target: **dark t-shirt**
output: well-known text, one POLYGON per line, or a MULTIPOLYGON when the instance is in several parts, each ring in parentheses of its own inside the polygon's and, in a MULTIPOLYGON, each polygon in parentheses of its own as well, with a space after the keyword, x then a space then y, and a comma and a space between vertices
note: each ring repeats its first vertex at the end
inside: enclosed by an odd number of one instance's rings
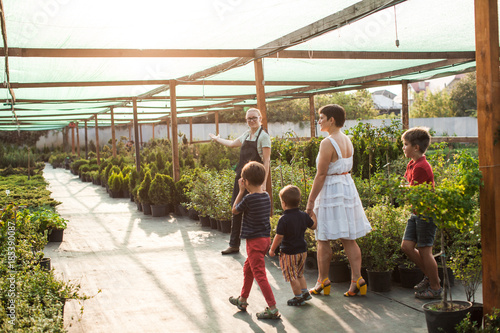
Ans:
POLYGON ((404 175, 408 182, 410 186, 413 186, 419 184, 429 183, 434 185, 434 177, 433 173, 432 168, 426 159, 425 155, 416 161, 416 162, 412 160, 408 163, 406 171, 404 175))
POLYGON ((312 227, 314 223, 310 216, 306 213, 299 210, 299 208, 292 208, 284 211, 283 215, 280 218, 276 229, 276 233, 284 236, 280 247, 280 251, 286 254, 295 254, 302 253, 307 251, 307 242, 305 241, 304 236, 306 229, 312 227))
POLYGON ((243 239, 248 239, 262 237, 270 237, 270 229, 271 231, 270 223, 271 203, 270 198, 267 192, 255 193, 245 195, 241 202, 237 204, 236 209, 243 214, 241 233, 240 237, 243 239))

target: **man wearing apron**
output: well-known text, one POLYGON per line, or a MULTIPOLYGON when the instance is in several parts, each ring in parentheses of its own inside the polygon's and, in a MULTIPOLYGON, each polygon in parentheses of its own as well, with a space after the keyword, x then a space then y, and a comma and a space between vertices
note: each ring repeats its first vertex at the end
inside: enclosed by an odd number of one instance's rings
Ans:
MULTIPOLYGON (((238 180, 241 178, 241 171, 244 165, 250 161, 256 161, 264 164, 266 171, 266 180, 269 176, 271 148, 271 140, 269 134, 262 129, 261 124, 261 114, 258 109, 252 108, 246 112, 246 120, 250 129, 237 139, 233 140, 220 139, 219 135, 209 134, 212 140, 229 147, 241 147, 239 161, 236 170, 236 174, 231 202, 231 207, 239 192, 238 180)), ((232 215, 232 224, 229 247, 221 252, 223 254, 239 253, 241 227, 242 219, 242 214, 232 215)), ((266 182, 263 183, 265 187, 266 182)))

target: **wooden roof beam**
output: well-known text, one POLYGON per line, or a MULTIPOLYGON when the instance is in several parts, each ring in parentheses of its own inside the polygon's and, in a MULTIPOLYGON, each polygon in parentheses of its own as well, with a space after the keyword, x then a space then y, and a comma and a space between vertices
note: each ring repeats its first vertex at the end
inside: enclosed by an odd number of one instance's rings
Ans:
MULTIPOLYGON (((169 80, 133 80, 131 81, 97 81, 63 82, 41 82, 11 83, 11 88, 40 88, 63 87, 83 87, 106 86, 138 85, 148 85, 163 84, 169 80)), ((238 85, 251 86, 255 85, 255 81, 241 81, 219 80, 205 80, 203 81, 189 81, 178 84, 181 85, 214 85, 218 86, 223 85, 238 85)), ((266 86, 290 86, 313 85, 317 85, 322 86, 329 83, 328 82, 318 81, 266 81, 266 86)))
MULTIPOLYGON (((8 55, 11 57, 24 57, 28 58, 35 57, 58 58, 150 58, 158 57, 165 58, 173 57, 184 58, 194 57, 203 58, 211 57, 228 58, 240 57, 251 58, 256 56, 261 52, 260 48, 256 50, 250 49, 140 49, 75 49, 31 48, 9 48, 8 55)), ((268 55, 269 58, 300 59, 442 59, 475 58, 475 51, 426 52, 405 52, 383 51, 372 52, 362 51, 335 51, 313 50, 283 50, 268 55)), ((5 56, 5 50, 0 48, 0 56, 5 56)))

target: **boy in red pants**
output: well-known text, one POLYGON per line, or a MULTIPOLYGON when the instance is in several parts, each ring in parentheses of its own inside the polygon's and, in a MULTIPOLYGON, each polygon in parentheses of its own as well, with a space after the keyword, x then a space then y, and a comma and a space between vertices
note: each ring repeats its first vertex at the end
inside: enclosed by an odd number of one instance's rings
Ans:
POLYGON ((246 248, 248 256, 243 267, 244 281, 241 294, 238 298, 232 297, 229 298, 230 303, 236 306, 242 311, 246 311, 248 303, 247 301, 255 278, 265 298, 268 305, 265 310, 256 314, 258 319, 279 319, 281 315, 276 307, 276 302, 271 288, 267 278, 264 258, 270 246, 270 225, 271 203, 270 197, 266 192, 261 189, 266 177, 266 172, 264 166, 260 163, 253 161, 247 163, 242 170, 242 177, 238 180, 239 188, 239 193, 234 203, 232 210, 233 214, 243 214, 241 233, 241 238, 246 240, 246 248), (249 192, 245 196, 245 188, 249 192))

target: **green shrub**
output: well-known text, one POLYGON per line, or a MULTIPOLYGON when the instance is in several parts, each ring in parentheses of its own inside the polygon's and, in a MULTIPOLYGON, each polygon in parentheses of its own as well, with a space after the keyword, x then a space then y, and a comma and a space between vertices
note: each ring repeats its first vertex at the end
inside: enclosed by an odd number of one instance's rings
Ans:
POLYGON ((375 271, 387 271, 393 269, 396 265, 399 259, 403 259, 403 254, 400 248, 401 241, 404 233, 406 222, 411 213, 410 208, 406 206, 395 208, 389 204, 381 204, 366 209, 366 215, 372 227, 372 231, 365 236, 357 239, 358 244, 361 250, 363 265, 375 271))
POLYGON ((137 191, 138 195, 138 198, 141 203, 151 203, 151 199, 149 197, 149 190, 152 180, 151 173, 152 172, 148 171, 145 176, 143 181, 140 184, 137 191))
POLYGON ((112 173, 108 179, 109 186, 112 191, 114 192, 118 192, 122 190, 123 184, 123 176, 120 171, 119 173, 112 173))
POLYGON ((148 195, 151 203, 155 205, 160 205, 169 203, 172 199, 171 194, 171 190, 170 185, 174 183, 170 176, 161 174, 156 174, 155 178, 152 181, 149 190, 148 195))
POLYGON ((402 125, 400 120, 392 120, 390 125, 377 127, 369 123, 364 123, 360 122, 355 126, 346 130, 345 133, 351 137, 354 148, 352 173, 364 179, 370 178, 370 175, 382 169, 383 167, 403 154, 401 136, 403 132, 402 125))

